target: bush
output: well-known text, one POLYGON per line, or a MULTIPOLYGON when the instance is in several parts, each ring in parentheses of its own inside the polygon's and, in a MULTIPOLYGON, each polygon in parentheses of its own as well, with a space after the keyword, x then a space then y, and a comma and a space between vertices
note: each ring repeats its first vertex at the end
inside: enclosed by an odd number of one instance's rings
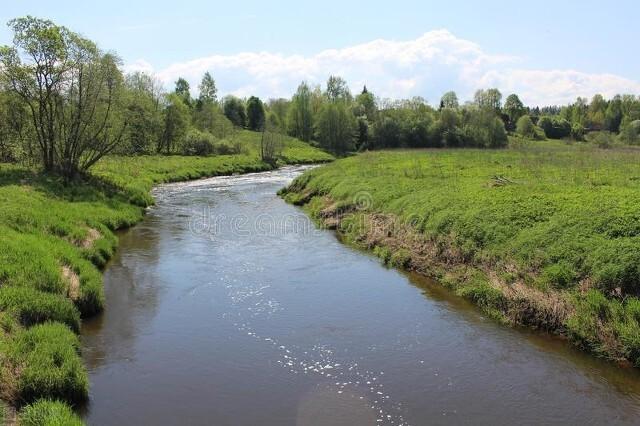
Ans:
POLYGON ((52 397, 72 403, 84 402, 88 396, 88 380, 86 371, 80 357, 80 340, 66 325, 59 323, 46 323, 37 325, 25 330, 20 330, 10 341, 6 352, 10 361, 18 370, 17 387, 18 399, 23 403, 29 403, 44 397, 52 397))
POLYGON ((547 138, 560 139, 568 137, 572 134, 572 128, 571 123, 564 119, 559 117, 541 116, 537 124, 544 132, 547 138))
POLYGON ((615 144, 615 140, 613 136, 610 132, 606 131, 597 131, 595 132, 591 132, 586 135, 586 141, 595 145, 602 149, 606 149, 610 148, 615 144))
POLYGON ((80 315, 77 309, 69 299, 61 295, 46 293, 27 287, 9 287, 5 286, 0 288, 0 310, 5 310, 14 314, 23 326, 29 326, 49 321, 58 321, 63 323, 70 327, 74 331, 78 332, 80 327, 80 315))
POLYGON ((206 156, 214 153, 215 137, 209 133, 200 131, 192 128, 187 134, 182 145, 182 154, 187 155, 206 156))
POLYGON ((534 124, 530 116, 524 115, 517 120, 516 127, 516 133, 526 138, 534 139, 539 140, 545 139, 545 134, 543 130, 539 127, 534 124))
POLYGON ((63 402, 44 399, 38 401, 23 408, 19 415, 19 424, 22 426, 81 426, 84 424, 77 414, 75 414, 70 407, 63 402))
POLYGON ((626 144, 635 145, 640 145, 640 120, 635 120, 625 125, 622 130, 619 136, 621 142, 626 144))
POLYGON ((485 109, 469 109, 464 116, 462 130, 463 132, 464 146, 484 148, 498 148, 507 146, 508 142, 507 134, 502 120, 492 111, 485 109))

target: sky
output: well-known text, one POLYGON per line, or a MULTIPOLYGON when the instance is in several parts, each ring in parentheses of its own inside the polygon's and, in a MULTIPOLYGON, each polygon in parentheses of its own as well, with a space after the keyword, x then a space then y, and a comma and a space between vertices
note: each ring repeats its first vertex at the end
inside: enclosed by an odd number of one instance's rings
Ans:
POLYGON ((523 2, 497 0, 471 1, 449 0, 343 1, 325 0, 320 2, 212 1, 111 0, 107 1, 31 0, 4 0, 0 10, 0 44, 11 44, 12 36, 6 24, 11 18, 29 15, 50 19, 96 42, 102 49, 116 52, 122 58, 124 71, 144 71, 152 73, 170 90, 178 77, 187 78, 195 95, 202 73, 209 70, 216 81, 220 94, 255 95, 265 98, 289 97, 301 81, 323 85, 329 75, 339 75, 346 79, 355 94, 364 86, 381 98, 403 98, 421 96, 436 105, 444 92, 454 89, 462 100, 471 99, 478 88, 498 87, 504 95, 516 92, 527 105, 565 104, 579 96, 590 97, 597 93, 610 97, 618 93, 640 94, 640 59, 636 45, 640 37, 640 4, 637 0, 583 1, 567 0, 523 2))

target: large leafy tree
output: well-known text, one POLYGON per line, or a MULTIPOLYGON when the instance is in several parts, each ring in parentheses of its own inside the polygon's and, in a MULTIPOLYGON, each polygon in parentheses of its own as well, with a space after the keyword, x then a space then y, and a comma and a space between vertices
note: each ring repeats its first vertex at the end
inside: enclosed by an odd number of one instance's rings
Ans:
POLYGON ((351 94, 349 90, 348 86, 345 80, 341 77, 332 75, 327 80, 325 95, 330 102, 334 102, 338 100, 351 100, 351 94))
POLYGON ((175 83, 175 93, 186 105, 190 107, 192 105, 192 101, 190 91, 190 86, 188 82, 184 78, 180 77, 175 83))
POLYGON ((312 94, 311 90, 306 82, 302 82, 293 96, 291 103, 288 109, 288 119, 289 133, 293 136, 305 141, 309 141, 313 138, 314 122, 314 118, 312 110, 312 94))
POLYGON ((234 96, 227 96, 224 100, 224 105, 223 107, 225 116, 237 127, 246 127, 246 113, 244 101, 234 96))
POLYGON ((217 98, 217 88, 214 80, 209 72, 206 71, 198 88, 199 90, 199 97, 198 99, 200 103, 211 103, 216 102, 217 98))
POLYGON ((247 127, 251 130, 257 131, 262 129, 264 125, 265 121, 265 113, 264 106, 261 100, 255 96, 251 96, 247 102, 247 127))
POLYGON ((450 91, 445 93, 442 97, 440 102, 441 108, 448 108, 455 109, 459 107, 459 103, 457 95, 454 91, 450 91))
POLYGON ((520 99, 516 94, 511 94, 506 98, 503 109, 508 118, 508 124, 510 129, 515 129, 517 123, 519 118, 523 116, 526 112, 524 105, 520 99))
POLYGON ((30 116, 45 171, 59 172, 69 179, 86 170, 115 148, 120 142, 126 126, 121 114, 120 104, 122 92, 123 78, 119 68, 119 59, 112 54, 104 53, 92 42, 50 21, 27 16, 8 22, 14 35, 13 46, 0 47, 0 69, 11 90, 17 94, 30 112, 30 116))
POLYGON ((338 101, 328 103, 323 107, 318 117, 317 130, 318 139, 322 147, 328 150, 339 153, 344 153, 353 149, 357 133, 357 124, 354 115, 348 109, 345 102, 338 101))
POLYGON ((501 108, 502 95, 498 89, 494 88, 490 89, 484 90, 479 90, 475 93, 474 97, 474 101, 480 108, 493 110, 499 112, 501 108))
POLYGON ((162 138, 160 138, 157 148, 157 152, 163 152, 169 154, 176 151, 177 147, 183 140, 188 130, 190 121, 189 110, 181 97, 177 94, 173 93, 168 95, 166 101, 166 106, 164 112, 164 126, 162 138))

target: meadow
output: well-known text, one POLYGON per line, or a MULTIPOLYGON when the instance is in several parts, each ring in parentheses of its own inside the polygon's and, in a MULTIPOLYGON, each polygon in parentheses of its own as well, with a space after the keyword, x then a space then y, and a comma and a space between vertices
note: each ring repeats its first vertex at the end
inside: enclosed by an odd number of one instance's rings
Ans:
POLYGON ((287 137, 277 164, 268 164, 259 159, 260 133, 241 131, 235 141, 241 145, 241 154, 203 157, 161 156, 107 157, 94 168, 90 175, 70 183, 59 176, 44 174, 30 168, 0 163, 0 399, 18 408, 21 424, 68 424, 81 423, 66 404, 76 405, 88 400, 89 385, 86 371, 80 356, 79 332, 82 318, 99 313, 104 306, 101 270, 113 254, 118 242, 114 231, 131 226, 142 219, 145 208, 154 202, 149 191, 155 184, 213 176, 269 170, 278 165, 330 161, 332 156, 307 144, 287 137))
POLYGON ((372 250, 388 264, 418 271, 433 276, 459 294, 473 300, 489 315, 504 322, 530 325, 567 336, 575 343, 601 356, 640 365, 640 172, 640 150, 632 148, 600 149, 585 143, 535 142, 512 139, 510 148, 503 150, 452 149, 372 152, 340 160, 300 176, 283 194, 288 201, 302 205, 322 224, 337 229, 347 242, 372 250))

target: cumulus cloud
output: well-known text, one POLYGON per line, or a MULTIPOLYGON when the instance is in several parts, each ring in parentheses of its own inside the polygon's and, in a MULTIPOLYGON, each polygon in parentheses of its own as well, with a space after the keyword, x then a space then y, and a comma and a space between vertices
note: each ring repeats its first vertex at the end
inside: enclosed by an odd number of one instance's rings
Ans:
POLYGON ((434 30, 410 41, 378 40, 339 49, 329 49, 313 55, 287 55, 269 52, 244 52, 232 55, 213 55, 171 65, 163 69, 156 70, 143 58, 125 66, 125 71, 143 71, 153 73, 169 88, 178 77, 186 78, 195 89, 205 71, 212 73, 222 93, 230 93, 240 96, 258 95, 264 98, 290 96, 300 82, 304 80, 312 84, 322 84, 329 75, 339 75, 346 79, 355 93, 365 84, 379 96, 393 98, 422 96, 433 103, 437 102, 441 94, 448 90, 456 90, 462 99, 470 99, 477 88, 497 87, 506 94, 513 92, 520 94, 524 102, 533 105, 568 103, 578 96, 591 96, 596 93, 611 96, 617 93, 640 93, 640 83, 611 74, 590 74, 572 70, 537 70, 518 68, 521 58, 485 52, 478 44, 457 37, 446 30, 434 30))

